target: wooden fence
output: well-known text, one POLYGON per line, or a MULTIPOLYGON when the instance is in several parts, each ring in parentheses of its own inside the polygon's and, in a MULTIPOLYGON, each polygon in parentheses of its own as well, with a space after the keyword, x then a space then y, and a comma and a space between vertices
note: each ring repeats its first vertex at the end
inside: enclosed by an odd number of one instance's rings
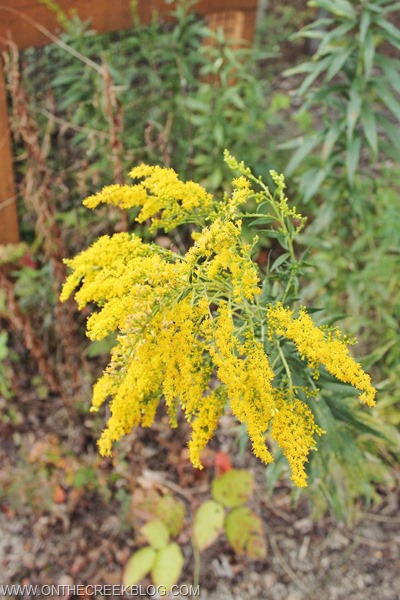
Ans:
MULTIPOLYGON (((54 13, 38 0, 0 0, 0 51, 7 50, 7 40, 11 40, 21 49, 51 44, 62 31, 54 13)), ((7 99, 2 59, 0 57, 0 244, 19 242, 19 235, 10 130, 8 122, 7 99)), ((194 9, 198 13, 207 17, 211 27, 222 26, 228 36, 250 40, 253 34, 257 4, 257 0, 199 0, 194 9)), ((68 14, 71 10, 76 11, 82 20, 91 20, 92 27, 100 33, 126 29, 132 26, 132 2, 127 0, 57 0, 57 4, 68 14)), ((165 16, 173 8, 163 0, 136 0, 136 9, 143 24, 148 23, 155 13, 165 16)))

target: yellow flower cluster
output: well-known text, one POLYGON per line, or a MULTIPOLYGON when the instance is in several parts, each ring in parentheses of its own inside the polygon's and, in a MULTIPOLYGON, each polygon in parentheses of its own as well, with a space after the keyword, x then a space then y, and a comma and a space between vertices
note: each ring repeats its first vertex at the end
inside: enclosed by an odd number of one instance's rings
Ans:
POLYGON ((376 391, 371 384, 370 376, 364 372, 361 367, 350 355, 346 344, 337 332, 331 332, 325 333, 324 330, 314 325, 313 321, 304 308, 300 309, 299 318, 293 318, 293 311, 284 307, 280 302, 274 306, 270 306, 267 310, 267 315, 271 337, 274 332, 287 338, 294 342, 301 356, 307 358, 310 367, 316 369, 320 364, 324 365, 327 371, 343 382, 351 384, 357 389, 361 391, 360 400, 368 405, 373 406, 376 391))
POLYGON ((251 247, 243 243, 241 235, 242 229, 242 223, 239 218, 234 222, 217 218, 210 227, 206 227, 199 233, 193 233, 194 244, 187 254, 187 262, 193 266, 194 272, 202 276, 206 275, 209 280, 216 282, 223 279, 229 281, 232 288, 234 298, 238 300, 245 298, 252 301, 256 295, 260 294, 259 278, 256 266, 251 259, 251 247), (199 270, 197 264, 206 259, 199 270))
POLYGON ((203 187, 192 181, 184 182, 180 181, 174 170, 157 166, 140 165, 131 170, 130 175, 133 180, 142 179, 144 180, 132 186, 124 185, 114 185, 106 186, 101 192, 87 198, 84 202, 85 206, 94 209, 101 203, 111 204, 124 209, 141 206, 142 208, 136 220, 141 223, 152 218, 151 232, 160 227, 168 231, 183 223, 193 220, 195 213, 206 214, 212 202, 212 197, 203 187))
MULTIPOLYGON (((362 392, 361 399, 368 404, 373 405, 374 392, 369 378, 349 355, 345 342, 340 336, 315 327, 304 309, 296 320, 291 310, 278 303, 265 309, 259 304, 260 284, 258 270, 251 256, 252 246, 244 243, 242 237, 242 222, 238 215, 238 206, 254 195, 248 177, 243 175, 234 181, 232 196, 218 203, 200 186, 192 182, 182 183, 173 170, 143 165, 130 171, 132 178, 141 181, 131 186, 111 185, 86 200, 85 204, 92 208, 103 202, 124 208, 141 207, 137 221, 151 220, 151 228, 163 227, 166 231, 187 221, 199 226, 190 249, 183 255, 144 242, 136 235, 124 233, 101 237, 89 248, 65 263, 71 268, 60 298, 65 301, 76 289, 75 298, 80 309, 93 302, 100 309, 87 320, 87 334, 92 339, 100 340, 112 332, 117 332, 117 342, 111 353, 110 363, 93 389, 92 411, 97 411, 109 397, 111 415, 99 441, 101 455, 110 455, 113 443, 137 426, 148 427, 153 423, 158 405, 164 398, 172 427, 177 425, 177 412, 181 410, 193 428, 188 450, 192 464, 201 469, 201 453, 213 434, 228 401, 236 418, 246 425, 255 455, 267 464, 274 460, 265 440, 268 432, 282 449, 292 469, 292 481, 299 486, 306 485, 305 466, 310 450, 315 449, 315 436, 324 432, 315 424, 309 406, 297 397, 300 393, 307 399, 301 388, 281 389, 264 348, 264 337, 258 332, 268 330, 271 344, 276 333, 292 340, 312 369, 322 364, 339 379, 352 384, 362 392)), ((293 217, 283 192, 283 178, 274 173, 278 189, 278 202, 281 212, 293 217)))
POLYGON ((299 487, 305 487, 307 484, 307 475, 304 467, 310 450, 316 450, 315 435, 321 435, 325 432, 315 424, 313 414, 309 407, 298 399, 278 390, 275 396, 276 410, 272 425, 271 436, 282 449, 285 456, 288 461, 292 471, 292 480, 295 485, 299 487))
POLYGON ((220 308, 214 329, 204 331, 208 339, 213 338, 214 344, 210 348, 210 352, 213 362, 217 368, 218 379, 225 384, 232 411, 240 422, 247 424, 249 436, 253 444, 253 453, 266 463, 272 462, 272 456, 267 448, 264 434, 268 429, 270 421, 274 413, 274 399, 271 383, 274 376, 265 353, 262 348, 260 343, 249 334, 247 339, 242 344, 235 335, 235 329, 230 309, 224 303, 220 308))

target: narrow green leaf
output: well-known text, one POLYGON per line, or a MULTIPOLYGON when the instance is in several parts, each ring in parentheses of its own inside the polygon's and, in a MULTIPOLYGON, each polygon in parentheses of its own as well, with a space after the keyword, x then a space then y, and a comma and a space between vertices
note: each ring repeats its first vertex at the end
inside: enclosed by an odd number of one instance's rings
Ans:
POLYGON ((346 167, 348 179, 351 184, 354 182, 354 176, 359 162, 361 146, 361 139, 358 135, 349 141, 347 147, 346 163, 346 167))
POLYGON ((400 93, 400 63, 399 61, 378 55, 376 58, 376 64, 382 69, 384 73, 386 78, 392 87, 396 92, 400 93))
POLYGON ((377 156, 378 148, 378 140, 376 122, 375 115, 373 111, 368 103, 364 102, 362 106, 361 113, 361 122, 367 141, 373 152, 377 156))
POLYGON ((355 125, 359 119, 362 101, 362 98, 358 92, 358 91, 353 88, 350 91, 350 96, 348 105, 347 110, 347 133, 348 139, 351 139, 352 137, 355 125))
POLYGON ((151 574, 153 584, 157 587, 164 587, 169 591, 174 584, 179 580, 184 562, 184 558, 180 547, 175 543, 171 543, 157 552, 151 574))
POLYGON ((285 253, 284 253, 275 260, 270 270, 272 272, 275 270, 286 261, 290 254, 291 253, 287 252, 285 253))
POLYGON ((341 46, 346 35, 350 30, 354 28, 354 24, 346 22, 333 29, 329 28, 323 32, 324 34, 315 56, 323 56, 326 54, 331 54, 332 50, 340 44, 341 46))
POLYGON ((337 52, 335 57, 332 61, 327 72, 325 81, 330 81, 342 68, 352 53, 354 48, 350 45, 349 47, 337 52))
POLYGON ((282 74, 286 77, 290 77, 294 75, 311 72, 314 69, 315 63, 309 61, 296 66, 296 67, 285 70, 282 74))
POLYGON ((375 44, 373 35, 371 31, 369 31, 366 36, 363 55, 364 65, 364 69, 366 78, 370 78, 372 73, 374 63, 375 53, 375 44))
POLYGON ((400 104, 389 90, 386 85, 380 83, 375 86, 379 95, 383 102, 396 118, 400 122, 400 104))
POLYGON ((400 2, 396 2, 386 7, 385 8, 385 12, 390 13, 390 12, 399 11, 400 9, 400 2))
POLYGON ((213 132, 213 136, 216 143, 218 147, 222 147, 224 144, 224 129, 222 123, 217 123, 214 128, 213 132))
POLYGON ((396 26, 382 18, 377 18, 375 21, 376 24, 388 34, 388 36, 392 38, 398 42, 400 42, 400 29, 396 27, 396 26))
POLYGON ((308 3, 310 7, 315 7, 324 8, 330 12, 340 17, 353 18, 355 17, 355 12, 354 8, 351 3, 346 0, 313 0, 308 3))
POLYGON ((298 95, 301 96, 306 92, 316 79, 328 66, 330 61, 330 57, 326 57, 317 63, 316 63, 313 70, 309 74, 303 81, 297 92, 298 95))
POLYGON ((325 163, 329 158, 332 151, 344 128, 344 122, 335 122, 328 131, 323 144, 322 151, 322 159, 325 163))
POLYGON ((212 494, 214 499, 227 507, 235 507, 245 503, 249 498, 253 489, 253 474, 246 470, 242 469, 231 469, 221 476, 215 479, 212 484, 212 494))
POLYGON ((217 502, 211 500, 203 503, 196 512, 193 523, 193 540, 200 551, 211 545, 217 538, 222 530, 225 516, 223 507, 217 502))
POLYGON ((126 586, 133 586, 140 582, 151 570, 155 561, 156 553, 154 549, 149 547, 144 547, 134 553, 128 561, 125 567, 123 577, 123 584, 126 586))
POLYGON ((308 202, 317 192, 320 187, 326 178, 328 174, 328 169, 313 168, 306 172, 301 178, 301 185, 304 196, 304 202, 308 202))
POLYGON ((361 46, 363 46, 365 42, 365 37, 369 27, 371 23, 371 14, 368 10, 364 10, 362 14, 360 22, 360 26, 359 41, 361 46))
POLYGON ((291 158, 286 168, 285 172, 289 176, 294 172, 297 167, 312 151, 321 141, 321 135, 315 135, 304 139, 304 140, 296 151, 291 158))

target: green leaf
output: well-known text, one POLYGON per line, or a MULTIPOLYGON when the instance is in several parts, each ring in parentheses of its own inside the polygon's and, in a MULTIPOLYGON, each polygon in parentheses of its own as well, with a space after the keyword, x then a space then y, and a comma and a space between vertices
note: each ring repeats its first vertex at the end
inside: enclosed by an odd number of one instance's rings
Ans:
POLYGON ((400 104, 386 86, 380 83, 376 84, 376 88, 380 97, 389 110, 391 111, 398 121, 400 121, 400 104))
MULTIPOLYGON (((323 56, 331 54, 332 50, 339 45, 338 42, 342 45, 343 40, 347 39, 351 40, 351 38, 345 38, 346 34, 352 29, 354 28, 354 23, 350 23, 346 22, 339 26, 332 29, 328 26, 325 31, 322 32, 323 36, 320 44, 318 48, 315 56, 323 56)), ((354 50, 354 43, 351 44, 354 50)))
POLYGON ((352 137, 355 125, 357 122, 360 115, 361 108, 362 102, 362 98, 358 91, 353 88, 350 91, 350 95, 347 110, 347 131, 348 139, 351 139, 352 137))
POLYGON ((252 559, 264 559, 267 553, 267 549, 263 527, 263 523, 259 517, 247 507, 240 507, 231 511, 226 518, 225 523, 225 532, 229 542, 234 550, 239 554, 246 554, 252 559))
POLYGON ((167 494, 161 498, 157 505, 155 512, 157 516, 166 526, 173 537, 177 536, 183 527, 185 519, 185 509, 182 503, 169 494, 167 494))
POLYGON ((198 509, 195 515, 193 525, 193 541, 200 551, 211 545, 218 537, 223 527, 225 515, 223 507, 217 502, 211 500, 203 503, 198 509))
POLYGON ((304 195, 304 202, 308 202, 317 192, 329 173, 329 162, 325 169, 317 168, 311 169, 302 175, 301 180, 301 185, 302 191, 304 195))
POLYGON ((396 60, 390 59, 379 55, 376 59, 376 64, 381 67, 384 73, 387 80, 391 86, 396 92, 400 93, 400 63, 396 60))
POLYGON ((399 11, 400 9, 400 2, 396 2, 386 7, 385 8, 385 12, 390 13, 390 12, 399 11))
POLYGON ((361 123, 363 127, 366 138, 374 154, 377 155, 378 149, 378 142, 376 122, 375 115, 369 104, 369 103, 364 102, 362 107, 361 114, 361 123))
POLYGON ((352 184, 354 180, 354 176, 359 162, 361 146, 361 139, 358 135, 350 141, 347 146, 346 165, 348 180, 352 184))
POLYGON ((332 13, 340 17, 353 18, 355 17, 355 13, 354 8, 351 3, 346 0, 313 0, 308 3, 310 7, 316 7, 323 8, 332 13))
MULTIPOLYGON (((395 26, 391 23, 381 18, 377 18, 375 21, 376 24, 388 34, 389 38, 392 38, 398 42, 400 42, 400 29, 395 26)), ((388 42, 392 41, 386 37, 388 36, 385 36, 388 42)))
POLYGON ((305 73, 309 73, 313 71, 315 67, 315 63, 308 61, 284 71, 283 74, 286 77, 290 77, 294 75, 305 73))
POLYGON ((354 48, 350 45, 349 47, 337 52, 330 65, 326 75, 326 81, 331 80, 342 68, 352 53, 354 48))
POLYGON ((374 62, 375 54, 375 46, 373 34, 370 30, 367 34, 364 47, 363 59, 364 61, 364 69, 366 78, 370 78, 372 71, 374 62))
POLYGON ((213 132, 213 136, 216 143, 218 147, 223 147, 224 145, 224 129, 222 123, 218 122, 215 126, 213 132))
POLYGON ((164 586, 168 591, 179 580, 184 562, 184 558, 180 547, 175 543, 170 543, 170 544, 158 551, 154 563, 151 573, 152 580, 154 585, 159 587, 164 586))
POLYGON ((303 139, 300 146, 295 152, 291 158, 285 170, 286 174, 289 176, 294 172, 297 167, 312 151, 321 141, 321 135, 315 135, 303 139))
POLYGON ((249 498, 253 490, 254 479, 253 474, 246 470, 240 469, 232 469, 216 479, 212 482, 212 495, 215 500, 227 507, 235 507, 245 503, 249 498))
POLYGON ((123 585, 128 586, 135 585, 141 581, 151 571, 156 557, 156 553, 154 549, 149 547, 144 547, 134 553, 128 561, 125 567, 123 577, 123 585))
POLYGON ((309 74, 303 81, 300 87, 298 88, 297 93, 300 97, 304 94, 313 83, 316 79, 328 66, 330 61, 330 57, 326 57, 314 65, 314 68, 309 74))
POLYGON ((286 261, 290 254, 291 253, 287 252, 285 253, 284 253, 275 260, 270 270, 272 272, 275 270, 286 261))
POLYGON ((371 14, 368 10, 364 10, 361 17, 360 24, 359 37, 360 45, 363 46, 365 42, 366 34, 371 23, 371 14))
POLYGON ((155 519, 157 520, 152 520, 145 524, 140 530, 146 540, 155 550, 159 550, 167 545, 169 541, 169 532, 165 524, 161 520, 155 519))
POLYGON ((322 151, 322 159, 325 163, 328 160, 335 145, 340 136, 340 135, 343 130, 344 126, 343 122, 335 122, 328 131, 323 144, 322 151))

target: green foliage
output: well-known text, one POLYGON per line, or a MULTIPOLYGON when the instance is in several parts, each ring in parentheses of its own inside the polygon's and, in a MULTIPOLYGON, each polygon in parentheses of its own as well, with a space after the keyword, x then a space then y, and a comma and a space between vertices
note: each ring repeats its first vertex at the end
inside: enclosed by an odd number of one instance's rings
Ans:
POLYGON ((8 339, 8 335, 7 331, 0 331, 0 397, 7 399, 12 396, 12 389, 10 379, 10 370, 6 362, 9 353, 8 344, 7 346, 8 339))
POLYGON ((301 176, 300 183, 306 201, 322 189, 323 181, 336 179, 352 188, 360 165, 375 163, 380 153, 395 160, 400 159, 400 143, 394 132, 393 124, 400 121, 400 104, 398 100, 400 89, 400 60, 391 56, 388 52, 389 47, 400 49, 400 30, 389 21, 394 13, 400 9, 398 4, 387 0, 361 1, 351 3, 346 0, 337 1, 313 0, 308 5, 325 10, 326 15, 300 30, 298 37, 315 39, 319 41, 318 47, 313 59, 286 71, 286 75, 306 74, 297 94, 304 98, 301 111, 313 111, 322 125, 318 126, 318 131, 306 137, 301 137, 285 146, 298 146, 287 168, 287 173, 291 175, 305 158, 319 150, 319 157, 314 154, 307 170, 301 176))
POLYGON ((146 162, 171 166, 183 177, 206 181, 209 188, 219 190, 228 177, 222 156, 225 146, 238 151, 253 168, 260 167, 268 151, 264 143, 267 128, 266 97, 267 84, 258 79, 256 62, 252 50, 228 40, 221 31, 211 31, 192 9, 193 2, 180 0, 172 11, 173 23, 164 23, 158 14, 149 25, 143 25, 136 16, 134 27, 128 31, 96 36, 88 25, 73 19, 64 23, 63 46, 51 45, 39 50, 25 51, 25 80, 33 98, 31 109, 38 116, 42 129, 51 127, 54 149, 48 159, 57 172, 67 168, 72 190, 66 208, 95 185, 102 184, 110 171, 110 155, 103 149, 113 143, 107 104, 109 92, 115 97, 114 117, 120 144, 119 157, 122 172, 133 163, 146 162), (109 89, 104 74, 106 68, 111 78, 109 89))
MULTIPOLYGON (((363 497, 366 502, 379 501, 375 484, 391 482, 391 464, 399 455, 400 447, 393 414, 400 399, 395 382, 399 377, 400 357, 396 340, 400 307, 400 295, 396 286, 399 240, 397 224, 400 218, 397 201, 399 182, 394 167, 400 157, 400 143, 393 133, 400 119, 400 61, 396 56, 400 40, 400 32, 391 21, 400 4, 387 1, 357 2, 318 0, 308 4, 322 10, 324 16, 300 31, 296 36, 317 41, 318 46, 313 59, 285 72, 289 75, 306 74, 297 92, 303 100, 297 119, 305 135, 283 145, 297 148, 288 165, 288 173, 296 173, 303 202, 309 202, 310 225, 302 235, 303 242, 314 248, 309 260, 316 266, 315 277, 304 286, 301 293, 302 301, 317 307, 322 306, 337 320, 345 318, 347 330, 354 336, 365 330, 370 332, 359 349, 366 357, 363 364, 372 369, 379 388, 378 404, 381 408, 367 415, 354 412, 354 401, 342 402, 346 391, 341 384, 326 383, 320 403, 310 400, 323 428, 333 427, 309 463, 310 493, 315 513, 322 514, 329 505, 341 519, 350 519, 357 498, 363 497), (320 236, 329 228, 330 236, 320 236)), ((276 470, 270 469, 271 483, 278 477, 276 470)))

